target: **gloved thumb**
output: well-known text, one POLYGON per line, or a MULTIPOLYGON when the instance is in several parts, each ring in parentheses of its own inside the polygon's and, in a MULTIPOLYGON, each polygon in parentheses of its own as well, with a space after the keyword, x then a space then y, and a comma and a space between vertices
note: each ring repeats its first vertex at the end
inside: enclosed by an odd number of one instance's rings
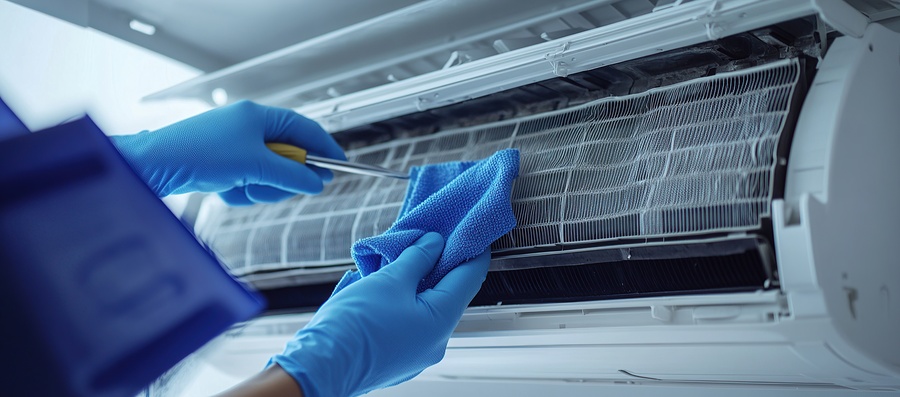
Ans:
POLYGON ((434 267, 443 251, 444 245, 444 239, 439 233, 429 232, 422 236, 414 243, 403 251, 396 260, 379 271, 400 280, 406 285, 412 286, 414 291, 421 279, 425 277, 434 267))
POLYGON ((454 313, 456 317, 450 317, 458 319, 471 301, 480 290, 488 272, 491 258, 489 247, 483 253, 472 259, 459 265, 444 276, 434 288, 422 292, 420 296, 444 314, 454 313))

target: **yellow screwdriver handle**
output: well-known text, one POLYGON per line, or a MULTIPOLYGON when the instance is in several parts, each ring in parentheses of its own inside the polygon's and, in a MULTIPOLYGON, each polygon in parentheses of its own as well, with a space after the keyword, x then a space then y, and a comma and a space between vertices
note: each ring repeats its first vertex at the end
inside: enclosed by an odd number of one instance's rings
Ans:
POLYGON ((307 155, 307 151, 299 147, 288 144, 278 143, 266 143, 266 146, 271 150, 277 154, 281 156, 298 162, 304 164, 306 163, 307 155))

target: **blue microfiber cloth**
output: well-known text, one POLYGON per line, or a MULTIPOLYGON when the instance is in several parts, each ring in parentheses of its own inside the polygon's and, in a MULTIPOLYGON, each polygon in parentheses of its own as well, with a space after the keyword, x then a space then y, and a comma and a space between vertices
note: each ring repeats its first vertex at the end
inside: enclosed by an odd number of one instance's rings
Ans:
POLYGON ((445 240, 444 251, 433 271, 422 280, 418 287, 419 292, 433 287, 451 270, 460 264, 480 254, 496 240, 511 230, 517 224, 510 203, 512 182, 518 176, 519 164, 519 152, 513 148, 497 152, 489 158, 476 162, 454 162, 411 168, 408 190, 397 221, 383 234, 358 240, 350 251, 360 271, 346 273, 335 289, 335 293, 355 281, 376 271, 392 262, 408 247, 427 232, 438 232, 445 240))

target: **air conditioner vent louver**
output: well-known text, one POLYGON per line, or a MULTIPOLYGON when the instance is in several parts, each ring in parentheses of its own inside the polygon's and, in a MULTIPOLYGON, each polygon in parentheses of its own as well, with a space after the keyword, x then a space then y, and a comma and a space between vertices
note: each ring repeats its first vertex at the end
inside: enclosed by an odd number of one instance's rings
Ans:
MULTIPOLYGON (((765 270, 765 251, 747 245, 744 251, 723 255, 631 260, 625 258, 615 261, 607 261, 570 266, 546 266, 508 271, 490 271, 478 295, 473 300, 470 306, 558 302, 579 301, 684 294, 701 292, 705 293, 751 291, 764 289, 769 278, 765 270)), ((732 243, 723 241, 723 245, 732 243)))
MULTIPOLYGON (((800 73, 798 60, 786 60, 759 67, 702 78, 625 97, 608 98, 556 112, 388 142, 351 151, 350 159, 397 169, 449 161, 481 159, 509 146, 522 150, 521 176, 514 185, 513 206, 519 225, 492 247, 497 252, 511 253, 545 247, 640 238, 657 238, 716 232, 748 231, 759 227, 770 209, 777 145, 800 73)), ((280 204, 216 210, 201 233, 235 274, 351 264, 348 248, 354 240, 384 232, 397 216, 406 188, 405 181, 341 175, 320 196, 302 196, 280 204)))

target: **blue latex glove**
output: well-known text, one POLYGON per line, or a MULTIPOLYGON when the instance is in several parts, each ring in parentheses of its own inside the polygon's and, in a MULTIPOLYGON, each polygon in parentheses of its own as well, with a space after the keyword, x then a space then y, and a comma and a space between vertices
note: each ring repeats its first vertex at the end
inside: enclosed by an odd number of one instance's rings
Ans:
POLYGON ((114 143, 132 167, 158 196, 191 192, 217 192, 230 205, 246 205, 263 202, 276 202, 300 193, 316 194, 322 191, 323 183, 331 180, 332 172, 317 167, 304 165, 277 155, 264 145, 268 142, 277 142, 290 144, 307 149, 310 154, 345 160, 344 153, 331 136, 316 123, 288 109, 263 106, 248 101, 244 101, 213 110, 152 132, 147 131, 132 135, 111 137, 114 143))
POLYGON ((451 334, 468 304, 478 291, 486 276, 490 260, 489 250, 449 272, 434 288, 416 294, 419 281, 432 270, 443 250, 443 239, 438 233, 427 233, 408 248, 391 264, 335 293, 318 311, 307 326, 298 332, 282 354, 272 359, 297 381, 307 397, 332 397, 355 396, 377 389, 394 385, 410 379, 442 359, 451 334))

